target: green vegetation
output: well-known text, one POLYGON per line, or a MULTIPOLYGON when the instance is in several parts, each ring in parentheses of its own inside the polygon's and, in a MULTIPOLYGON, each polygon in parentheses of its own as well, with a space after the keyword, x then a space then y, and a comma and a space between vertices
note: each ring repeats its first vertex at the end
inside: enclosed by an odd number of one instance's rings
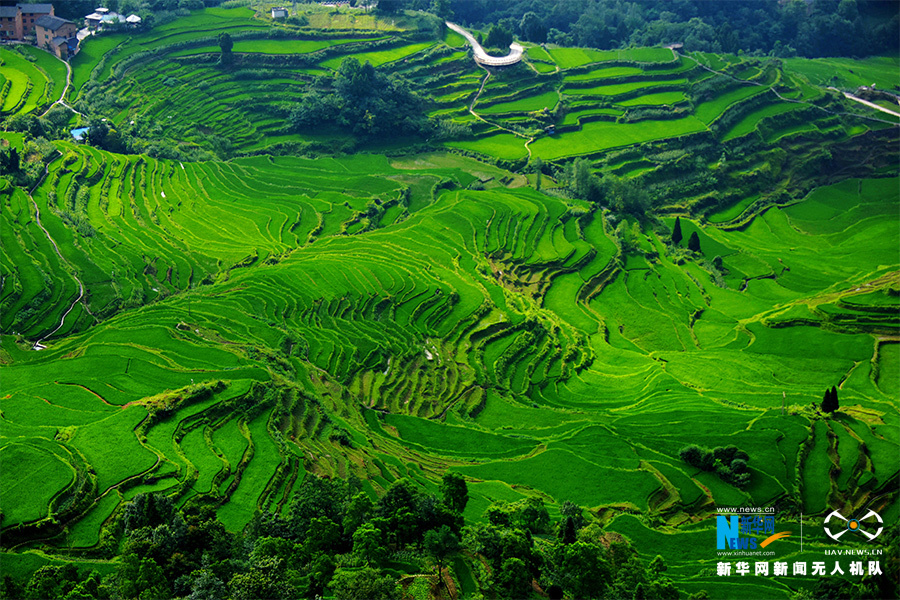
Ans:
MULTIPOLYGON (((574 31, 545 27, 540 14, 483 28, 497 45, 524 34, 530 63, 485 71, 435 17, 384 0, 378 9, 300 5, 286 22, 273 22, 261 1, 181 12, 146 30, 93 36, 73 61, 75 85, 66 98, 81 115, 59 105, 39 117, 61 92, 61 66, 39 52, 2 49, 5 129, 0 136, 0 373, 3 383, 0 444, 4 594, 14 597, 445 597, 453 590, 486 597, 526 597, 538 585, 549 597, 683 597, 705 589, 711 597, 785 597, 794 592, 778 581, 714 576, 715 506, 776 506, 784 560, 814 560, 793 533, 835 509, 870 507, 886 518, 897 513, 900 283, 895 231, 900 227, 897 127, 778 59, 726 52, 728 29, 687 42, 682 55, 658 45, 619 47, 610 40, 599 50, 566 45, 566 36, 595 34, 593 9, 574 31), (84 144, 71 141, 72 125, 90 127, 84 144)), ((889 577, 866 577, 842 597, 894 597, 889 577)), ((790 586, 831 597, 812 573, 791 578, 790 586)), ((876 544, 890 556, 897 537, 888 530, 876 544)), ((663 35, 645 23, 634 40, 663 35)), ((697 32, 673 20, 676 33, 697 32)))

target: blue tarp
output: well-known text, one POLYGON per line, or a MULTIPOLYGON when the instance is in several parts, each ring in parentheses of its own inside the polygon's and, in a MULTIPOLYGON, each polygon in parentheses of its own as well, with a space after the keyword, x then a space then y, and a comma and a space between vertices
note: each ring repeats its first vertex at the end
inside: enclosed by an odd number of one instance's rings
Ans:
POLYGON ((71 134, 76 141, 83 141, 86 135, 90 128, 88 127, 82 127, 84 128, 79 128, 71 130, 71 134))

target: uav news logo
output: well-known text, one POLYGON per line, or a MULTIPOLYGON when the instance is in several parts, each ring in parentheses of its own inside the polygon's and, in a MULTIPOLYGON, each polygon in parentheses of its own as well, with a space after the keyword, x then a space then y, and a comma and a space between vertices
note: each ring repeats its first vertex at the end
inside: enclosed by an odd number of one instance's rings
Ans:
POLYGON ((861 534, 867 538, 867 541, 871 541, 878 537, 883 531, 883 521, 879 514, 870 509, 866 515, 859 519, 853 518, 848 519, 835 510, 830 513, 826 518, 824 522, 824 529, 826 534, 835 541, 839 541, 840 537, 849 532, 853 532, 861 534), (867 531, 876 525, 878 526, 874 534, 867 531), (830 525, 829 524, 832 518, 836 518, 836 522, 830 525), (875 521, 870 520, 874 517, 875 521))

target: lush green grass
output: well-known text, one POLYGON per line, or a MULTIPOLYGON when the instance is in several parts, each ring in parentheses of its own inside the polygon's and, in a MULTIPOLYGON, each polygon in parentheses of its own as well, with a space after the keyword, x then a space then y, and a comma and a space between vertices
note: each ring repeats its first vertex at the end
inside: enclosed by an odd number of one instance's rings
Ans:
POLYGON ((772 104, 756 110, 746 115, 742 120, 737 123, 723 136, 722 140, 725 141, 746 135, 755 130, 758 124, 765 118, 788 112, 799 108, 798 104, 788 103, 780 103, 778 104, 772 104))
POLYGON ((697 118, 705 124, 709 124, 716 119, 730 106, 736 103, 747 99, 758 94, 765 92, 767 88, 760 86, 742 86, 719 96, 712 100, 702 103, 695 108, 695 114, 697 118))
POLYGON ((679 86, 687 82, 683 79, 678 79, 674 80, 657 80, 630 82, 598 86, 591 88, 573 88, 567 89, 567 93, 578 96, 581 95, 590 95, 613 96, 635 91, 635 90, 660 86, 679 86))
POLYGON ((664 121, 648 121, 620 124, 605 122, 593 122, 585 124, 579 131, 568 133, 562 136, 544 137, 535 141, 531 146, 533 152, 545 159, 552 160, 560 158, 594 153, 612 148, 654 140, 676 137, 705 130, 704 124, 694 117, 664 121))
POLYGON ((2 61, 4 76, 11 86, 0 108, 0 113, 28 114, 38 107, 47 104, 46 93, 50 81, 45 73, 41 71, 31 62, 16 52, 0 47, 0 61, 2 61))
POLYGON ((485 433, 465 428, 442 425, 413 417, 398 415, 388 415, 385 420, 386 423, 396 428, 402 440, 441 454, 472 456, 496 456, 524 454, 535 447, 536 441, 527 439, 517 439, 485 433))
POLYGON ((401 60, 426 49, 432 46, 433 42, 421 42, 388 49, 349 54, 328 59, 318 64, 324 67, 334 69, 338 68, 343 60, 349 57, 356 58, 360 63, 368 62, 377 67, 392 62, 401 60))
MULTIPOLYGON (((694 116, 633 122, 597 121, 529 144, 534 156, 557 163, 544 169, 545 194, 529 188, 536 174, 503 171, 498 160, 524 160, 526 139, 462 116, 484 76, 469 60, 421 52, 430 42, 399 41, 391 48, 346 55, 370 57, 385 70, 404 73, 425 96, 439 95, 441 113, 475 124, 473 137, 444 143, 485 156, 486 162, 440 152, 402 156, 405 141, 395 142, 391 155, 246 156, 225 162, 183 162, 111 154, 65 143, 32 197, 66 261, 62 262, 35 221, 29 195, 2 184, 1 337, 3 454, 55 438, 82 455, 105 496, 53 544, 86 548, 98 543, 100 527, 120 503, 139 493, 163 491, 180 503, 207 493, 227 529, 238 532, 259 508, 284 509, 306 471, 329 477, 361 476, 373 495, 402 476, 433 492, 443 472, 454 469, 470 478, 467 517, 478 520, 489 503, 541 495, 555 515, 564 500, 604 510, 605 527, 634 539, 642 556, 707 563, 710 506, 798 501, 808 510, 824 510, 832 484, 848 492, 858 435, 872 459, 872 477, 885 484, 896 473, 898 344, 880 343, 877 376, 870 370, 876 339, 859 316, 895 306, 882 290, 896 270, 897 178, 838 181, 785 208, 772 207, 737 230, 717 229, 759 197, 782 188, 790 195, 821 180, 775 152, 745 156, 736 140, 721 150, 705 127, 734 104, 766 89, 745 85, 701 105, 694 116), (680 213, 685 240, 696 231, 702 244, 699 256, 666 248, 667 232, 627 219, 638 251, 621 252, 612 197, 593 205, 567 194, 558 170, 573 156, 589 156, 603 178, 628 177, 663 211, 660 228, 680 213), (693 441, 708 446, 735 444, 749 453, 752 479, 745 491, 682 463, 678 451, 693 441), (822 387, 841 382, 842 406, 839 459, 843 472, 832 482, 821 428, 808 407, 821 399, 822 387), (95 231, 86 237, 61 217, 80 186, 89 192, 82 212, 95 231), (78 292, 72 269, 89 292, 43 351, 27 345, 53 329, 78 292), (813 453, 797 458, 811 426, 817 428, 813 453), (685 192, 675 203, 666 198, 672 186, 685 192), (703 221, 717 201, 732 203, 703 221), (851 332, 836 319, 853 318, 851 332), (783 393, 790 414, 780 416, 783 393)), ((279 141, 347 141, 329 130, 306 137, 283 131, 283 112, 306 88, 309 70, 277 67, 267 80, 240 79, 217 67, 160 56, 144 62, 104 90, 132 101, 114 119, 162 123, 187 143, 200 133, 227 137, 241 151, 279 141)), ((608 61, 671 61, 671 52, 658 48, 606 52, 529 47, 529 57, 570 67, 600 65, 563 83, 638 96, 622 102, 627 108, 678 103, 699 73, 677 74, 686 67, 641 70, 608 61), (653 85, 676 85, 679 90, 653 93, 653 85)), ((97 74, 102 79, 138 49, 207 36, 216 28, 238 32, 268 25, 243 11, 205 11, 130 42, 97 74)), ((547 77, 524 69, 488 79, 486 98, 521 98, 485 108, 497 115, 531 112, 556 105, 547 77)), ((236 50, 308 52, 340 39, 237 41, 236 50)), ((730 140, 750 131, 785 103, 745 110, 724 135, 730 140)), ((582 116, 623 113, 584 97, 570 107, 567 124, 582 116)), ((783 138, 784 152, 816 152, 830 140, 783 138)), ((114 37, 88 40, 80 80, 99 62, 98 51, 114 37)), ((62 476, 20 511, 42 517, 62 476)), ((519 114, 508 125, 539 132, 544 122, 519 114)), ((350 24, 346 11, 332 19, 323 8, 315 17, 334 28, 350 24)), ((874 139, 866 141, 883 175, 891 172, 874 139)), ((707 56, 712 65, 742 59, 707 56)), ((850 153, 859 139, 841 139, 850 153)), ((24 138, 2 135, 20 148, 24 138)))
POLYGON ((49 100, 54 101, 59 99, 66 85, 66 75, 67 71, 64 63, 54 55, 47 51, 30 46, 24 46, 19 47, 27 54, 35 59, 35 65, 48 76, 52 84, 49 91, 50 95, 49 100))
POLYGON ((636 67, 619 67, 601 67, 593 69, 587 73, 583 73, 566 75, 563 79, 564 82, 577 82, 592 81, 597 79, 601 79, 623 77, 642 74, 644 71, 636 67))
POLYGON ((721 223, 729 221, 741 215, 745 209, 758 199, 756 195, 744 198, 735 204, 729 207, 716 212, 709 216, 709 221, 713 223, 721 223))
POLYGON ((59 492, 74 479, 74 469, 65 461, 66 452, 61 448, 53 452, 43 447, 17 443, 8 443, 0 447, 0 463, 2 467, 2 482, 0 490, 4 505, 3 516, 3 527, 48 516, 48 505, 53 496, 59 492))
POLYGON ((799 73, 806 77, 814 84, 821 86, 832 86, 853 90, 861 86, 869 86, 874 83, 879 89, 894 90, 900 81, 897 74, 900 67, 900 62, 897 57, 873 57, 857 60, 847 58, 791 59, 785 59, 786 70, 799 73))
POLYGON ((616 103, 620 106, 630 107, 633 106, 650 106, 671 105, 686 101, 683 92, 673 91, 675 92, 668 92, 652 93, 616 103))
POLYGON ((524 144, 526 140, 508 133, 498 133, 474 140, 455 141, 446 143, 447 146, 472 151, 491 156, 495 156, 507 159, 516 159, 524 157, 526 154, 524 144))
POLYGON ((484 114, 500 114, 514 112, 539 111, 545 108, 551 110, 555 107, 559 100, 559 95, 555 92, 546 92, 538 95, 526 97, 521 99, 508 102, 502 102, 483 107, 476 105, 475 111, 484 114))
POLYGON ((562 69, 568 69, 594 63, 615 60, 618 55, 618 51, 601 51, 589 49, 577 48, 572 48, 550 47, 547 51, 554 62, 562 69))
POLYGON ((483 479, 496 479, 529 486, 547 493, 560 502, 569 500, 583 506, 594 507, 618 503, 630 502, 641 508, 645 508, 650 493, 659 486, 658 480, 645 471, 613 469, 585 459, 566 450, 549 450, 531 458, 515 461, 494 462, 481 465, 454 468, 468 477, 483 479), (608 484, 612 481, 616 482, 614 486, 608 484))

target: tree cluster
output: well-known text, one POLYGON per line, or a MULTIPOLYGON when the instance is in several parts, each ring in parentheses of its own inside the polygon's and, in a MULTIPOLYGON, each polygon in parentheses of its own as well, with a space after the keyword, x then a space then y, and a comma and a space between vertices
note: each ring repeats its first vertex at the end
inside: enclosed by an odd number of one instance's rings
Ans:
POLYGON ((129 598, 258 599, 334 597, 338 600, 399 600, 402 594, 395 573, 385 567, 393 554, 427 557, 440 586, 447 586, 445 566, 460 551, 481 555, 471 563, 486 595, 498 598, 530 597, 535 581, 553 598, 632 598, 639 586, 646 598, 676 600, 679 592, 665 575, 665 563, 659 556, 646 566, 621 536, 607 534, 595 523, 588 523, 581 508, 567 501, 560 506, 560 521, 553 523, 542 500, 533 496, 514 504, 500 503, 489 506, 481 523, 466 526, 461 513, 468 504, 468 488, 462 476, 450 472, 442 479, 439 497, 424 492, 406 480, 397 480, 375 501, 363 491, 360 479, 332 480, 308 474, 285 513, 258 512, 241 534, 228 533, 210 506, 191 502, 179 510, 171 498, 161 494, 140 494, 127 503, 101 536, 102 546, 119 552, 119 566, 113 574, 102 577, 95 571, 80 573, 73 565, 40 567, 24 584, 7 575, 0 582, 0 598, 84 600, 129 598), (546 536, 538 543, 536 533, 546 536))
MULTIPOLYGON (((676 217, 671 236, 671 241, 673 245, 678 246, 683 239, 683 234, 680 221, 680 217, 676 217)), ((697 231, 693 231, 689 237, 687 247, 693 252, 701 252, 700 240, 697 231)))
POLYGON ((333 80, 320 80, 319 84, 303 95, 290 111, 289 122, 292 128, 301 130, 323 124, 334 124, 362 137, 391 137, 402 134, 416 134, 428 131, 430 126, 423 112, 424 101, 411 87, 408 81, 398 74, 387 75, 378 71, 367 61, 362 65, 354 57, 343 60, 333 80))
POLYGON ((681 449, 679 453, 680 458, 688 464, 704 471, 713 472, 724 481, 738 487, 744 487, 749 483, 751 474, 748 470, 747 463, 750 459, 748 454, 734 445, 709 449, 692 444, 681 449))
POLYGON ((627 1, 595 0, 552 0, 545 2, 530 0, 512 0, 500 3, 489 0, 451 0, 450 7, 459 22, 475 25, 499 23, 529 41, 610 49, 631 45, 648 46, 679 42, 688 50, 735 53, 742 50, 782 57, 796 54, 808 57, 870 55, 894 51, 900 43, 900 4, 880 0, 788 0, 784 2, 760 2, 756 0, 734 0, 727 2, 653 0, 627 1))

